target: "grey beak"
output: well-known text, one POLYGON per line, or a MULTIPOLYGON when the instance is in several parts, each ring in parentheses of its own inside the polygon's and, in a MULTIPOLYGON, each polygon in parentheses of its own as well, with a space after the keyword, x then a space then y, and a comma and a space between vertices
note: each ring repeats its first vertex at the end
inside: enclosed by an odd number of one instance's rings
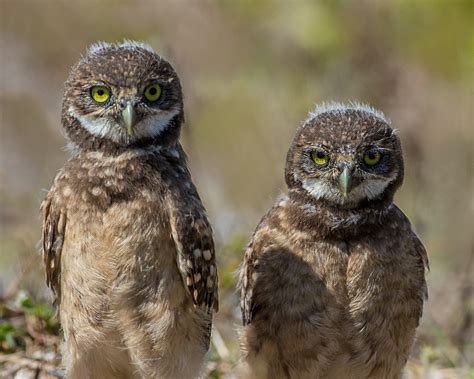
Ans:
POLYGON ((122 118, 125 125, 126 126, 128 135, 132 135, 133 131, 133 127, 135 123, 136 119, 136 115, 135 110, 131 102, 127 102, 127 106, 123 109, 122 114, 122 118))
POLYGON ((352 178, 352 167, 345 165, 339 177, 339 183, 340 189, 344 197, 346 197, 350 191, 351 190, 352 178))

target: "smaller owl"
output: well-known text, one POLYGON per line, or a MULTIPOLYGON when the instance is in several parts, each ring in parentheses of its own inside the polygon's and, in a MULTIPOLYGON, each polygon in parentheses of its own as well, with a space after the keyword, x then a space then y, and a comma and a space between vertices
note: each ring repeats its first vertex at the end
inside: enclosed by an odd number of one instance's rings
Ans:
POLYGON ((394 194, 402 183, 404 170, 400 139, 383 114, 367 106, 356 104, 331 104, 318 107, 297 131, 287 157, 285 175, 288 191, 264 217, 258 226, 246 250, 240 274, 241 306, 244 326, 240 337, 245 378, 271 379, 358 378, 399 378, 410 352, 427 293, 425 273, 428 263, 426 252, 405 215, 393 202, 394 194))

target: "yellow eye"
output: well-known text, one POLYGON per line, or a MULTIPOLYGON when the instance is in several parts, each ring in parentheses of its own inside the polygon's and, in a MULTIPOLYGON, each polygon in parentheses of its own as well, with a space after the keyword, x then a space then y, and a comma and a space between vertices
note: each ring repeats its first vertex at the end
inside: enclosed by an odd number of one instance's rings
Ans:
POLYGON ((311 152, 311 156, 316 165, 321 166, 326 166, 329 161, 329 157, 325 152, 318 150, 311 152))
POLYGON ((91 88, 91 96, 93 100, 99 103, 103 103, 107 101, 110 97, 110 93, 107 87, 103 86, 95 86, 91 88))
POLYGON ((146 99, 151 102, 155 102, 156 101, 160 98, 161 94, 161 87, 157 84, 156 83, 148 86, 145 90, 144 94, 146 99))
POLYGON ((363 159, 366 165, 370 166, 374 166, 378 164, 380 161, 382 157, 382 155, 379 151, 373 150, 371 150, 364 154, 364 155, 363 159))

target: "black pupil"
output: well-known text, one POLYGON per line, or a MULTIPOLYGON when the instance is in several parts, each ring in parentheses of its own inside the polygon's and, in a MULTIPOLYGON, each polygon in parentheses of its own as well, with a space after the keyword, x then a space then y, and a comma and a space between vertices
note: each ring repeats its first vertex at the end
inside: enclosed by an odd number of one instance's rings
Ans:
POLYGON ((320 159, 324 159, 325 157, 325 153, 320 151, 319 150, 316 154, 317 158, 320 159))
POLYGON ((97 92, 99 96, 103 96, 105 92, 104 91, 103 89, 99 89, 97 92))
POLYGON ((158 90, 154 87, 151 87, 149 90, 150 95, 156 95, 157 91, 158 90))
POLYGON ((369 152, 368 155, 369 159, 373 160, 374 159, 376 158, 376 153, 374 152, 369 152))

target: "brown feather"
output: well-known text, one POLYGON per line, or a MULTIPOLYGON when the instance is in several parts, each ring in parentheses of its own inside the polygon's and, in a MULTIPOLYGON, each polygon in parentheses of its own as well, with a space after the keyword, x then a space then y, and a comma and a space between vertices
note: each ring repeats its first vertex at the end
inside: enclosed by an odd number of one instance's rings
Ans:
POLYGON ((58 306, 65 341, 67 376, 72 379, 88 377, 106 378, 199 377, 209 345, 213 313, 218 307, 218 285, 212 229, 187 167, 185 154, 178 141, 183 117, 182 93, 178 77, 169 63, 145 46, 128 42, 120 45, 102 44, 95 46, 72 70, 66 85, 62 122, 74 153, 58 174, 42 206, 43 218, 43 254, 47 284, 52 290, 53 300, 58 306), (128 135, 120 122, 121 106, 119 102, 122 92, 128 93, 124 101, 134 101, 137 118, 133 136, 128 135), (91 100, 90 87, 99 84, 108 86, 113 96, 112 104, 98 105, 91 100), (143 100, 143 91, 150 82, 160 82, 164 96, 154 105, 143 100), (199 257, 194 253, 198 248, 201 253, 199 257))
POLYGON ((427 254, 405 215, 392 203, 394 193, 403 180, 403 162, 399 140, 384 119, 375 113, 350 107, 337 111, 328 111, 308 120, 297 132, 287 158, 286 178, 289 188, 288 195, 279 200, 258 225, 246 250, 240 273, 241 305, 244 326, 241 336, 245 378, 398 378, 408 358, 422 312, 427 290, 424 273, 428 266, 427 254), (338 198, 332 186, 331 168, 314 170, 306 157, 307 149, 323 145, 334 161, 359 157, 373 145, 391 152, 384 168, 371 175, 359 170, 367 183, 375 176, 379 181, 386 179, 389 184, 381 189, 378 197, 361 198, 356 202, 344 204, 330 200, 338 198), (311 195, 305 183, 315 183, 314 177, 328 189, 328 199, 320 188, 311 195))

